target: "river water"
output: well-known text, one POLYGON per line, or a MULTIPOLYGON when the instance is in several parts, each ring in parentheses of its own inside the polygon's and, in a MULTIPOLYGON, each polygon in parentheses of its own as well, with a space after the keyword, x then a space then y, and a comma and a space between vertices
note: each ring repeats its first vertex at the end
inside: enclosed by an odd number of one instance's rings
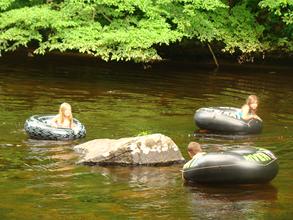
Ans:
POLYGON ((134 65, 108 64, 82 60, 58 59, 41 59, 17 57, 8 59, 0 58, 0 196, 0 219, 233 219, 288 219, 293 216, 292 210, 293 200, 292 179, 293 159, 293 82, 292 67, 279 66, 229 67, 221 68, 216 74, 212 69, 181 63, 157 64, 145 69, 142 65, 134 65), (252 185, 226 185, 212 186, 183 184, 180 171, 182 165, 163 167, 90 167, 76 164, 77 158, 72 149, 74 145, 96 138, 117 138, 135 136, 145 133, 162 133, 172 138, 182 151, 183 156, 187 159, 186 145, 191 141, 198 141, 207 152, 242 146, 254 146, 268 148, 277 156, 280 168, 277 176, 270 184, 252 185), (258 94, 260 101, 258 114, 264 119, 264 128, 261 134, 250 136, 219 136, 215 135, 203 136, 194 135, 195 127, 192 116, 197 108, 212 106, 228 106, 241 107, 249 94, 258 94), (29 140, 23 129, 24 121, 33 114, 57 114, 59 105, 66 101, 72 105, 74 117, 79 119, 87 128, 87 137, 73 142, 53 142, 29 140))

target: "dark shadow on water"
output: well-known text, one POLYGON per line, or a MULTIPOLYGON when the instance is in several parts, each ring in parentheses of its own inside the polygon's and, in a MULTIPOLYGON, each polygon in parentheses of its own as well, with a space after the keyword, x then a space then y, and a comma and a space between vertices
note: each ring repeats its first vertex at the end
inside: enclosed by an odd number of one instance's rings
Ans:
POLYGON ((184 185, 191 194, 198 198, 205 199, 219 200, 236 202, 237 201, 261 201, 259 200, 268 201, 274 201, 278 199, 278 189, 271 184, 254 184, 232 185, 211 185, 191 183, 184 183, 184 185))
POLYGON ((251 139, 255 139, 259 136, 256 134, 236 134, 218 133, 214 133, 210 131, 202 130, 195 130, 193 134, 194 137, 196 138, 213 139, 231 140, 236 140, 251 139))
POLYGON ((187 202, 189 200, 189 209, 195 219, 263 219, 262 216, 267 212, 267 208, 274 204, 278 201, 278 190, 274 186, 269 184, 247 185, 206 185, 194 184, 192 185, 185 185, 187 202))

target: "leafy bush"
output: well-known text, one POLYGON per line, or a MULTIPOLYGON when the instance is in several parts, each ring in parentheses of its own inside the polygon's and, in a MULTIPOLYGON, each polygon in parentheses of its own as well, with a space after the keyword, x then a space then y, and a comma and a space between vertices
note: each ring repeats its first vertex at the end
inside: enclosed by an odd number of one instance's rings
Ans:
POLYGON ((0 51, 13 51, 20 47, 33 47, 36 54, 44 54, 49 51, 57 50, 62 52, 67 51, 75 51, 90 54, 107 60, 146 62, 161 59, 156 50, 160 45, 168 45, 175 42, 180 42, 186 38, 192 41, 198 41, 204 44, 211 43, 222 45, 223 52, 233 53, 237 51, 245 54, 278 50, 289 52, 293 51, 292 38, 292 5, 293 0, 264 0, 260 1, 250 0, 237 1, 233 0, 228 1, 212 0, 86 0, 26 0, 0 0, 0 51))

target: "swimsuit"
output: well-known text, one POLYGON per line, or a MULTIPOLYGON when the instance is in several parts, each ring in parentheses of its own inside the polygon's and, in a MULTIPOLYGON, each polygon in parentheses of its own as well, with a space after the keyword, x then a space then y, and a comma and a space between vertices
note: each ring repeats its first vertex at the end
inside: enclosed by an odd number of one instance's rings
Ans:
POLYGON ((243 113, 242 111, 237 111, 236 115, 238 119, 242 119, 243 113))

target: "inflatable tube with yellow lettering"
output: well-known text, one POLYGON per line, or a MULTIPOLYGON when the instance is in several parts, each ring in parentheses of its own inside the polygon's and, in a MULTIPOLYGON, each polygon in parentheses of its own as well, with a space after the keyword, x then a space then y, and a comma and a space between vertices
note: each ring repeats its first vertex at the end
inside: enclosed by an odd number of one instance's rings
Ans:
POLYGON ((186 163, 183 168, 183 178, 188 181, 202 183, 234 183, 238 184, 261 183, 269 182, 277 175, 278 169, 277 158, 268 150, 261 148, 240 148, 224 152, 213 152, 204 154, 199 157, 195 157, 186 163))

